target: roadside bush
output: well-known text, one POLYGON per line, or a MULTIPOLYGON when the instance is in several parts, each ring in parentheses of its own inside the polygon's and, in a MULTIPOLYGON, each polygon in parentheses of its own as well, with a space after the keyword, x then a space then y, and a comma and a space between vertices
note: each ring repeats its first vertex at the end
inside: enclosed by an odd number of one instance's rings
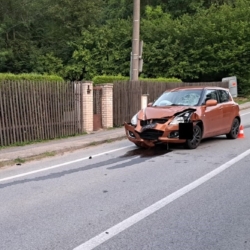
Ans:
POLYGON ((101 84, 108 83, 112 83, 116 81, 130 80, 129 79, 129 77, 125 77, 120 75, 116 76, 110 76, 104 75, 102 76, 96 76, 92 79, 94 84, 101 84))
MULTIPOLYGON (((125 77, 120 75, 116 76, 110 76, 105 75, 101 76, 97 76, 93 78, 93 83, 96 84, 112 83, 116 81, 127 81, 131 78, 127 77, 125 77)), ((160 82, 171 82, 171 83, 175 82, 178 83, 183 81, 177 78, 139 78, 140 81, 160 82)))
POLYGON ((32 73, 30 74, 25 73, 21 74, 4 73, 0 73, 0 81, 12 80, 13 81, 21 81, 25 80, 30 81, 41 81, 58 82, 64 82, 64 80, 62 77, 55 75, 45 75, 32 73))
POLYGON ((178 83, 182 82, 182 80, 177 78, 165 78, 159 77, 161 78, 139 78, 139 80, 143 81, 158 82, 163 82, 176 83, 174 82, 178 83))

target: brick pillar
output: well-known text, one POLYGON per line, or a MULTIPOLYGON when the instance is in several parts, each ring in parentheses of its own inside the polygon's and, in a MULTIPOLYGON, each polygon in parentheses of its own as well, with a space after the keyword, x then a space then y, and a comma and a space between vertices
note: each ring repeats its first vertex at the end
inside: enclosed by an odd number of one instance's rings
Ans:
POLYGON ((102 127, 105 128, 109 128, 113 127, 113 84, 104 84, 106 85, 102 85, 102 127))
POLYGON ((83 82, 82 85, 82 112, 82 117, 83 125, 82 123, 83 131, 86 132, 92 132, 93 130, 93 82, 83 82))

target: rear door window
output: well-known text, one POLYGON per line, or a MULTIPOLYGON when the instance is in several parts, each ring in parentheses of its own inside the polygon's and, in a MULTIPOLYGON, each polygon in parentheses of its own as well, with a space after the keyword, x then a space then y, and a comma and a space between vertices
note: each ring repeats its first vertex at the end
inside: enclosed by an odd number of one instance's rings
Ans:
POLYGON ((222 90, 218 90, 220 101, 221 103, 228 102, 230 98, 229 97, 229 93, 226 91, 222 90))

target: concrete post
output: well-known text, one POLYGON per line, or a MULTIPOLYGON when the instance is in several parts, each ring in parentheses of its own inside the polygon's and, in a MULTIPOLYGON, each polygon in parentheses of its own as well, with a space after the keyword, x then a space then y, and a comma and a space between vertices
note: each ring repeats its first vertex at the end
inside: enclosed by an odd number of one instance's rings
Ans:
POLYGON ((147 107, 148 103, 148 94, 145 94, 141 96, 141 109, 143 109, 147 107))
POLYGON ((102 127, 105 128, 109 128, 113 127, 113 84, 104 84, 106 85, 102 85, 102 127))
POLYGON ((82 85, 82 109, 81 113, 82 111, 81 117, 82 115, 82 123, 83 121, 82 127, 84 132, 92 132, 93 130, 93 82, 83 82, 82 85))

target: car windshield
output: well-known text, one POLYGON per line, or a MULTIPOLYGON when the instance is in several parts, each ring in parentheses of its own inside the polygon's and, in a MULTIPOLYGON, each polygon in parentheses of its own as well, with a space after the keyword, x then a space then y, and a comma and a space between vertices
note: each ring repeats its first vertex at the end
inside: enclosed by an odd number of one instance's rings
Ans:
POLYGON ((154 102, 153 106, 194 106, 198 105, 199 101, 201 97, 202 90, 200 89, 194 89, 190 90, 181 90, 170 92, 165 92, 154 102))

